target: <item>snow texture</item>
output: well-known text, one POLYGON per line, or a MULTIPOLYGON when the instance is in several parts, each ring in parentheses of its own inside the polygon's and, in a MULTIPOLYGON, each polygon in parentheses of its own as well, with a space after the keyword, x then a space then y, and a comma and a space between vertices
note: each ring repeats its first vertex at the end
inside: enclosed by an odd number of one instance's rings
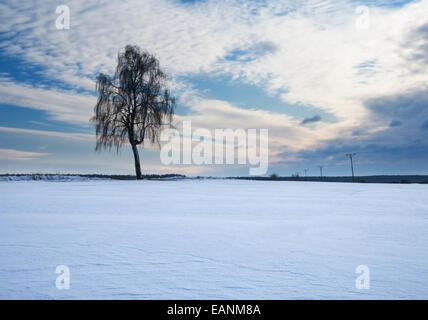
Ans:
POLYGON ((65 182, 27 181, 0 182, 0 299, 308 299, 428 299, 428 185, 345 184, 331 183, 220 180, 148 181, 110 181, 65 182), (70 290, 58 290, 55 285, 57 265, 67 265, 70 271, 70 290), (354 271, 360 264, 370 267, 370 290, 357 289, 355 283, 358 276, 354 271))

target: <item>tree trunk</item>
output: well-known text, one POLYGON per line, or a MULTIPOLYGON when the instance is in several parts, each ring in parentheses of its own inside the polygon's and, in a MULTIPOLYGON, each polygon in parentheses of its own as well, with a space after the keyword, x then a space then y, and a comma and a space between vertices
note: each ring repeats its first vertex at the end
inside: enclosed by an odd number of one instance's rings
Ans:
POLYGON ((132 150, 134 155, 135 164, 136 176, 137 180, 141 180, 142 178, 140 162, 140 160, 137 145, 133 144, 132 146, 132 150))

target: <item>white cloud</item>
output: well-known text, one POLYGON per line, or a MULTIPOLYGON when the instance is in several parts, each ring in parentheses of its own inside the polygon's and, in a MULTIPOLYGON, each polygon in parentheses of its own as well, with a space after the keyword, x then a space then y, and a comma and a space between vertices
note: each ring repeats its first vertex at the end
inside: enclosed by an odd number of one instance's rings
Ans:
POLYGON ((288 152, 292 153, 309 148, 313 148, 317 145, 321 144, 336 136, 338 130, 340 130, 340 126, 325 126, 325 128, 300 126, 300 122, 284 114, 280 114, 263 110, 251 109, 242 109, 234 105, 224 101, 205 99, 198 98, 188 103, 191 111, 189 116, 175 116, 178 128, 183 120, 192 121, 192 129, 202 128, 206 128, 210 130, 225 128, 237 129, 242 127, 244 130, 251 129, 269 129, 269 156, 271 163, 279 159, 275 157, 281 153, 288 152))
POLYGON ((96 101, 96 97, 86 94, 79 94, 73 91, 68 91, 53 89, 49 89, 41 87, 36 87, 26 84, 16 83, 5 77, 0 77, 0 89, 1 103, 19 106, 46 111, 52 119, 62 121, 78 124, 87 124, 92 114, 94 105, 96 101))
POLYGON ((17 134, 34 135, 61 139, 78 141, 83 142, 94 142, 94 135, 81 133, 69 133, 54 131, 39 130, 19 128, 9 127, 4 127, 0 126, 0 132, 10 133, 17 134))
POLYGON ((269 1, 264 6, 257 2, 227 1, 206 1, 192 5, 181 4, 176 1, 157 0, 101 1, 94 3, 82 0, 70 2, 71 16, 71 30, 55 30, 57 0, 42 3, 6 1, 3 5, 2 15, 3 29, 12 37, 2 41, 3 50, 7 53, 20 56, 28 61, 45 67, 47 75, 75 86, 81 86, 92 91, 94 87, 93 76, 100 71, 112 71, 118 50, 130 43, 137 44, 158 54, 163 64, 175 75, 200 72, 231 73, 249 82, 267 83, 270 90, 288 91, 282 97, 288 101, 314 105, 336 113, 344 119, 364 112, 361 108, 361 98, 372 94, 390 94, 403 86, 412 87, 425 80, 427 75, 416 77, 406 76, 406 63, 400 53, 406 33, 427 21, 425 13, 428 9, 428 1, 420 1, 402 8, 371 8, 371 28, 366 31, 356 29, 355 22, 358 17, 355 11, 357 4, 352 1, 269 1), (255 44, 267 42, 280 49, 253 61, 230 62, 223 59, 233 49, 250 48, 255 44), (369 60, 376 60, 372 78, 359 74, 354 66, 369 60), (387 75, 390 82, 383 81, 387 75))
POLYGON ((8 149, 0 148, 0 160, 5 160, 14 161, 16 160, 21 161, 25 161, 32 160, 36 158, 42 157, 50 155, 49 153, 30 152, 12 149, 8 149))

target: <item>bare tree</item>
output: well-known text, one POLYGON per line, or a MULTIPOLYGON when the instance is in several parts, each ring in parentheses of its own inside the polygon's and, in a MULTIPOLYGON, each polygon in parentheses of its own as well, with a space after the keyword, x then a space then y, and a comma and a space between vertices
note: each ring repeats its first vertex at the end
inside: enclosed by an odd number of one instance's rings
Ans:
POLYGON ((143 145, 146 139, 152 143, 159 142, 159 135, 163 125, 171 125, 175 104, 175 98, 171 96, 167 83, 167 76, 161 69, 155 56, 137 47, 127 45, 124 52, 119 53, 117 67, 113 77, 103 74, 98 74, 96 88, 98 95, 98 100, 94 110, 95 114, 90 120, 96 124, 96 135, 97 139, 96 150, 109 149, 114 145, 118 150, 129 141, 134 155, 136 175, 137 179, 142 179, 140 162, 138 150, 138 145, 143 145))

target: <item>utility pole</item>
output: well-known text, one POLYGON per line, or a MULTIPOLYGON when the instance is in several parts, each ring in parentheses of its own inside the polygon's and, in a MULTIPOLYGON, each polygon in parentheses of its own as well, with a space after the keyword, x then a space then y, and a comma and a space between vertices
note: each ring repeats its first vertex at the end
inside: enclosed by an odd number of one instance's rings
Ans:
POLYGON ((305 175, 305 180, 307 180, 307 173, 308 169, 304 169, 305 175))
POLYGON ((356 156, 356 153, 348 153, 350 154, 346 154, 348 158, 349 156, 351 164, 352 176, 352 180, 353 184, 355 182, 354 173, 353 161, 353 157, 356 156))
POLYGON ((324 166, 322 165, 321 165, 317 167, 321 168, 320 169, 320 179, 322 182, 323 178, 323 170, 324 166))

